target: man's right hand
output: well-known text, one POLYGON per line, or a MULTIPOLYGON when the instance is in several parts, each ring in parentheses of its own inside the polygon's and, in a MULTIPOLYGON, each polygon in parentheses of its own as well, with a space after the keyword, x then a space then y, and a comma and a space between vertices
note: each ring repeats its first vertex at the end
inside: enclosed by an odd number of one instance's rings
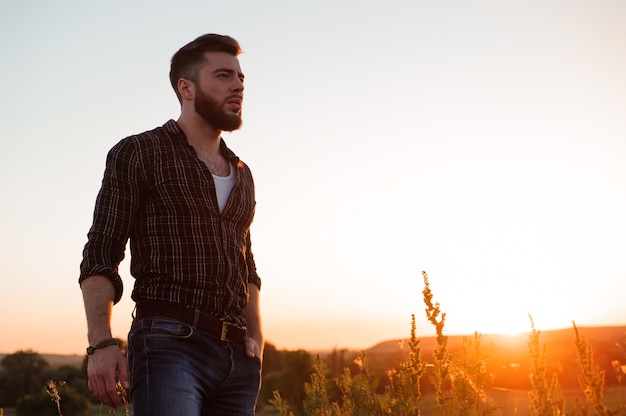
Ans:
POLYGON ((116 374, 119 374, 119 381, 124 390, 130 387, 129 380, 128 365, 125 357, 117 346, 110 346, 95 351, 89 356, 88 371, 88 384, 92 393, 107 406, 116 409, 123 403, 117 388, 117 383, 116 374))

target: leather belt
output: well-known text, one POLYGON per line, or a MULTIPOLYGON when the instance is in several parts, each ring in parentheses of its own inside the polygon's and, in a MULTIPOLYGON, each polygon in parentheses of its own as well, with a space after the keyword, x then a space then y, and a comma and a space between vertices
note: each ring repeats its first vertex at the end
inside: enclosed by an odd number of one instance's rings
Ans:
POLYGON ((246 327, 229 322, 220 320, 197 309, 189 309, 162 302, 137 302, 135 314, 136 318, 157 317, 163 317, 175 319, 184 322, 207 332, 218 337, 222 341, 236 343, 243 342, 246 335, 246 327))

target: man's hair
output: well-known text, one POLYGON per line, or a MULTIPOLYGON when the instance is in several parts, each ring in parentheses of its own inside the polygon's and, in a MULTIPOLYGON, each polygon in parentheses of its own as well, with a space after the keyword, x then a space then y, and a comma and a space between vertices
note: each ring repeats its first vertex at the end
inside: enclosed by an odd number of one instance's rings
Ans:
POLYGON ((170 79, 171 84, 180 102, 183 102, 177 87, 179 78, 184 78, 190 80, 197 86, 199 81, 199 70, 206 62, 205 52, 225 52, 237 56, 242 52, 239 43, 233 38, 229 36, 214 34, 205 34, 188 43, 177 51, 173 56, 171 60, 170 79))

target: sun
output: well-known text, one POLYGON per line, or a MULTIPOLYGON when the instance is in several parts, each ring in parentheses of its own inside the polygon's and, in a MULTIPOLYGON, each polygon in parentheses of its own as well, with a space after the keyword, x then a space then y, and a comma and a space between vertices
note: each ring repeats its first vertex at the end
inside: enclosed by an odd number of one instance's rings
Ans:
POLYGON ((520 326, 516 326, 508 324, 500 324, 496 325, 488 325, 484 327, 486 328, 477 332, 488 334, 492 334, 503 335, 511 337, 514 337, 524 333, 530 332, 532 330, 528 324, 524 327, 520 326))
POLYGON ((531 322, 528 314, 520 311, 512 311, 504 309, 497 311, 491 311, 486 314, 485 319, 478 321, 479 325, 478 332, 486 334, 496 334, 509 336, 513 337, 525 333, 530 332, 532 328, 531 322))
POLYGON ((494 332, 501 335, 504 335, 510 337, 515 337, 527 332, 531 331, 530 330, 529 328, 522 329, 518 329, 507 328, 505 329, 494 332))

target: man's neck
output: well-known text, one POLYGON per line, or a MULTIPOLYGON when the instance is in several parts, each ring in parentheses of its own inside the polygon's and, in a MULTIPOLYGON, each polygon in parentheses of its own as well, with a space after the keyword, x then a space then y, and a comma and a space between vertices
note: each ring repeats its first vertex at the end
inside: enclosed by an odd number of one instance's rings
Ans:
POLYGON ((185 135, 189 144, 194 147, 199 154, 212 155, 219 155, 219 149, 221 130, 216 129, 207 123, 201 117, 196 114, 187 114, 183 113, 176 122, 178 124, 185 135))

